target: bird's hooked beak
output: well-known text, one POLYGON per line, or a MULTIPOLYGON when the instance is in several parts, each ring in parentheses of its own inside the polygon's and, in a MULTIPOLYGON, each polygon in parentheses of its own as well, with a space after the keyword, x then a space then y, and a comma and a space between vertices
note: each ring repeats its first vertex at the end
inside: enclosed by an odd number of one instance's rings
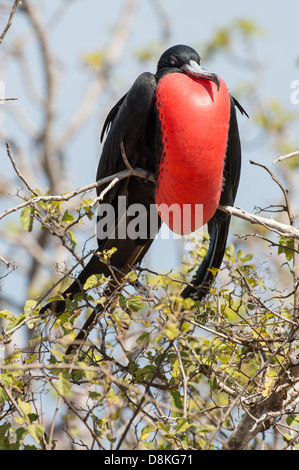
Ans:
POLYGON ((220 81, 218 75, 214 73, 209 72, 205 69, 200 66, 197 62, 191 59, 187 64, 185 64, 181 67, 184 72, 188 75, 197 78, 209 80, 214 82, 217 86, 218 91, 219 91, 220 85, 220 81))

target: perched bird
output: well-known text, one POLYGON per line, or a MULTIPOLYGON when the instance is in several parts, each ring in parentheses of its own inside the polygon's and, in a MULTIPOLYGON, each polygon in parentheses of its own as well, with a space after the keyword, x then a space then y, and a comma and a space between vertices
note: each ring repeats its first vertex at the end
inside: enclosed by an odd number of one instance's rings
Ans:
MULTIPOLYGON (((93 274, 102 274, 108 277, 113 273, 112 280, 107 288, 112 293, 118 283, 131 268, 140 262, 148 250, 164 220, 173 231, 183 234, 190 233, 207 223, 210 240, 208 252, 190 282, 182 292, 181 296, 199 299, 206 295, 213 278, 212 268, 220 268, 224 254, 229 229, 230 217, 218 209, 219 204, 233 206, 239 182, 241 163, 241 149, 235 108, 246 114, 243 108, 230 94, 224 81, 217 75, 200 67, 201 58, 193 48, 185 45, 176 45, 165 51, 159 59, 156 74, 145 72, 138 77, 130 89, 109 112, 103 127, 101 139, 106 136, 97 172, 97 181, 131 167, 143 169, 149 177, 130 176, 118 182, 105 195, 99 207, 97 225, 98 249, 77 278, 63 294, 65 298, 72 298, 75 293, 82 291, 85 281, 93 274), (113 248, 117 249, 111 256, 109 265, 103 260, 102 253, 113 248)), ((47 304, 43 309, 58 314, 65 310, 65 302, 61 300, 47 304)), ((94 319, 91 314, 79 337, 84 338, 84 332, 94 319)), ((103 185, 97 188, 98 196, 103 190, 103 185)))

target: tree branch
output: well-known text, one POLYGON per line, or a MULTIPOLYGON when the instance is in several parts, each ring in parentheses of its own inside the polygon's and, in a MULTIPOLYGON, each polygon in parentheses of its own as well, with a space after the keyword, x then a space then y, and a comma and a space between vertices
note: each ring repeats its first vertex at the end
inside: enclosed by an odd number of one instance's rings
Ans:
POLYGON ((15 1, 11 10, 9 18, 7 23, 0 37, 0 44, 1 44, 4 38, 12 23, 14 15, 18 7, 18 6, 22 4, 22 1, 18 0, 15 0, 15 1))
POLYGON ((269 230, 274 232, 280 235, 293 239, 299 240, 299 229, 286 224, 281 223, 271 218, 267 218, 255 215, 250 213, 239 207, 223 206, 220 205, 218 209, 230 215, 235 216, 253 224, 261 225, 269 230))
POLYGON ((284 414, 289 414, 293 411, 298 399, 299 385, 299 366, 292 366, 282 381, 270 394, 266 399, 260 396, 256 404, 248 409, 246 414, 239 424, 234 430, 224 445, 224 449, 231 450, 243 450, 249 442, 260 432, 267 430, 271 424, 271 419, 280 417, 284 414))
POLYGON ((299 156, 299 151, 295 151, 293 152, 292 152, 288 154, 280 156, 275 160, 272 162, 275 164, 284 160, 298 156, 299 156))

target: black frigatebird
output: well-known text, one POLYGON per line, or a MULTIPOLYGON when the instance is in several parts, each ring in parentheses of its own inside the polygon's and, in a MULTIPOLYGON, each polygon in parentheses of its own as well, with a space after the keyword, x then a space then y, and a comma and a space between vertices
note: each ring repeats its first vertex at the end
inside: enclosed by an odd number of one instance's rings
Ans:
MULTIPOLYGON (((113 269, 113 279, 107 287, 107 292, 112 292, 121 278, 134 266, 140 262, 148 250, 164 219, 175 232, 188 233, 207 223, 210 240, 208 252, 191 281, 181 294, 184 298, 191 297, 199 299, 206 295, 214 276, 210 268, 220 268, 224 254, 229 229, 230 217, 218 209, 219 204, 233 206, 239 182, 241 162, 241 152, 235 106, 246 114, 242 107, 230 94, 224 81, 214 73, 210 73, 200 66, 201 58, 193 48, 183 45, 176 45, 165 51, 159 60, 156 73, 142 73, 127 92, 110 111, 104 124, 101 139, 106 135, 97 172, 97 181, 126 169, 126 165, 121 149, 122 144, 128 161, 133 168, 138 167, 156 176, 156 182, 133 176, 119 181, 104 197, 102 204, 107 204, 113 208, 116 226, 112 234, 108 229, 103 237, 103 213, 98 219, 102 235, 98 235, 98 249, 78 277, 64 293, 64 298, 71 298, 82 289, 86 280, 94 273, 110 276, 113 269), (129 210, 137 204, 145 209, 140 222, 143 230, 135 236, 123 236, 124 230, 119 228, 122 223, 127 229, 136 214, 129 210), (189 207, 188 217, 176 219, 166 209, 174 204, 180 208, 189 207), (118 248, 110 257, 110 267, 103 259, 101 253, 114 247, 118 248), (158 223, 152 224, 151 219, 156 212, 158 223), (198 206, 202 208, 200 217, 196 218, 198 206), (120 196, 125 203, 119 205, 120 196)), ((41 311, 49 309, 57 315, 65 310, 65 301, 50 302, 41 311)), ((95 314, 91 314, 79 337, 84 338, 84 332, 94 319, 95 314)), ((98 196, 103 190, 102 186, 97 189, 98 196)))

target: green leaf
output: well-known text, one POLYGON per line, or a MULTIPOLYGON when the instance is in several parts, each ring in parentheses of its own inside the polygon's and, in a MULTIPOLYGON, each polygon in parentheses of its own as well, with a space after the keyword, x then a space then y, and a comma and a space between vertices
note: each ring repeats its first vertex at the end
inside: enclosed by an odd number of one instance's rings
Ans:
POLYGON ((77 240, 73 232, 69 230, 68 229, 67 233, 69 237, 72 244, 72 247, 74 250, 77 244, 77 240))
POLYGON ((92 68, 96 68, 95 69, 101 66, 102 66, 103 63, 105 58, 105 51, 103 50, 98 50, 98 51, 91 53, 84 53, 82 57, 83 62, 84 60, 85 65, 87 65, 92 68))
POLYGON ((257 35, 261 36, 264 34, 264 30, 255 23, 253 21, 249 20, 246 18, 240 18, 242 19, 237 19, 235 22, 235 27, 246 37, 257 35))
POLYGON ((0 317, 5 318, 7 320, 11 320, 15 318, 15 317, 12 312, 11 312, 6 309, 0 311, 0 317))
POLYGON ((151 380, 156 371, 156 367, 152 365, 149 364, 139 369, 135 372, 135 376, 137 380, 151 380))
POLYGON ((140 436, 141 440, 146 440, 150 435, 150 434, 158 429, 158 426, 154 425, 150 425, 146 426, 142 429, 141 434, 140 436))
POLYGON ((219 271, 219 268, 215 268, 214 267, 206 269, 211 272, 214 277, 216 276, 219 271))
POLYGON ((299 421, 299 417, 296 415, 292 414, 288 416, 286 420, 287 425, 288 425, 292 427, 293 427, 297 425, 298 425, 299 421))
POLYGON ((286 259, 290 262, 293 258, 293 253, 294 255, 293 248, 293 240, 282 236, 283 237, 280 237, 279 243, 280 245, 278 249, 278 254, 285 254, 286 259))
POLYGON ((185 418, 183 418, 178 421, 176 431, 178 433, 182 433, 186 431, 191 425, 192 424, 189 424, 187 419, 185 418))
POLYGON ((83 287, 84 291, 85 290, 91 289, 97 287, 102 284, 106 281, 106 279, 103 275, 99 274, 94 274, 88 278, 83 287))
POLYGON ((283 437, 287 442, 292 441, 292 436, 290 434, 286 433, 282 435, 284 436, 283 437))
POLYGON ((124 296, 120 296, 119 299, 119 306, 124 310, 128 309, 132 310, 136 312, 142 309, 143 307, 143 301, 141 297, 136 295, 132 295, 132 296, 127 298, 124 296))
POLYGON ((56 294, 47 299, 47 303, 50 302, 54 301, 65 300, 63 296, 64 295, 58 294, 56 294))
POLYGON ((30 414, 32 410, 32 406, 31 404, 21 400, 22 399, 18 398, 18 405, 21 410, 24 414, 26 416, 30 414))
POLYGON ((140 296, 133 295, 127 299, 127 304, 128 308, 129 308, 136 312, 142 309, 143 307, 143 302, 140 296))
POLYGON ((58 374, 57 390, 62 396, 66 396, 69 393, 70 389, 70 377, 68 372, 64 370, 58 374))
POLYGON ((16 442, 11 444, 11 450, 22 450, 22 446, 24 439, 28 433, 28 430, 24 427, 19 427, 19 428, 15 430, 16 440, 16 442))
POLYGON ((74 217, 69 213, 68 208, 64 213, 62 219, 62 221, 67 222, 72 222, 74 219, 74 217))
POLYGON ((114 247, 108 250, 103 250, 103 254, 102 252, 103 258, 105 263, 109 263, 111 256, 118 250, 116 249, 118 248, 114 247))
MULTIPOLYGON (((180 410, 183 410, 183 403, 182 399, 178 390, 172 390, 171 393, 171 406, 180 410)), ((173 417, 177 417, 177 416, 181 417, 182 413, 176 411, 172 411, 171 414, 173 417)))
POLYGON ((26 206, 22 211, 20 217, 21 224, 24 230, 31 232, 33 228, 34 212, 34 208, 29 206, 26 206))
POLYGON ((8 450, 9 446, 8 436, 7 432, 11 426, 11 424, 9 423, 5 423, 2 425, 0 425, 0 450, 8 450))
POLYGON ((89 398, 93 399, 91 400, 96 400, 96 401, 100 399, 101 399, 102 395, 101 393, 94 391, 89 391, 89 398))
POLYGON ((170 341, 171 340, 172 340, 179 336, 180 332, 180 331, 174 323, 169 323, 164 330, 164 332, 170 341))
MULTIPOLYGON (((0 387, 0 404, 4 403, 5 402, 9 399, 8 396, 2 387, 0 387)), ((0 443, 1 441, 1 435, 0 437, 0 443)), ((0 450, 1 448, 1 443, 0 445, 0 450)))
POLYGON ((29 299, 28 299, 25 304, 24 308, 24 312, 25 316, 27 316, 33 313, 35 307, 37 303, 35 300, 29 299))
POLYGON ((179 377, 180 373, 181 373, 179 365, 179 362, 177 358, 173 363, 172 365, 172 369, 171 373, 172 377, 176 378, 179 377))
POLYGON ((28 431, 29 433, 37 443, 40 443, 42 439, 44 431, 43 427, 38 424, 29 424, 28 427, 28 431))
POLYGON ((110 389, 107 395, 107 400, 112 404, 118 404, 122 402, 122 399, 119 394, 113 393, 115 392, 111 389, 110 389))
POLYGON ((136 272, 134 271, 130 271, 125 277, 126 280, 131 283, 135 282, 138 278, 138 276, 136 272))
POLYGON ((25 314, 21 314, 17 316, 13 316, 10 321, 8 325, 7 326, 6 330, 7 332, 16 327, 21 323, 22 323, 26 316, 25 314))
POLYGON ((83 203, 82 208, 84 209, 85 213, 89 220, 92 220, 94 215, 93 212, 90 207, 93 201, 92 199, 86 199, 88 200, 83 200, 83 203))
POLYGON ((139 344, 147 343, 149 339, 150 335, 150 333, 148 332, 144 332, 138 337, 137 342, 139 344))

